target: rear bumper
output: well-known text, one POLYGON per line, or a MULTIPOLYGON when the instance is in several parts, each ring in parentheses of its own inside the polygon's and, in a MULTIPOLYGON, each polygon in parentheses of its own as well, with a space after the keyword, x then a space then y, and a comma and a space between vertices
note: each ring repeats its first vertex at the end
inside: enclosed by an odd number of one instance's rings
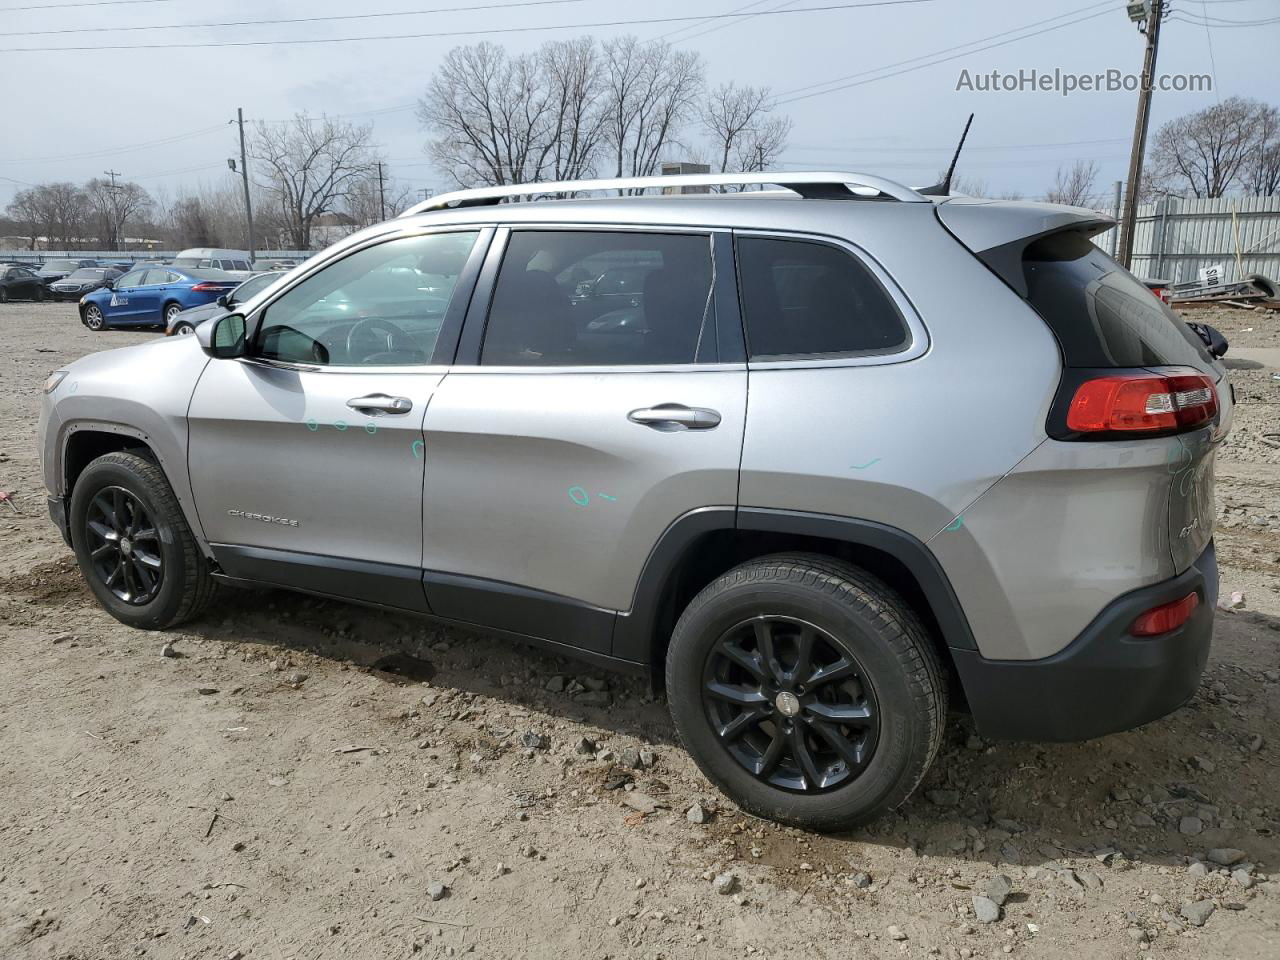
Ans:
POLYGON ((1074 641, 1058 654, 1035 661, 988 660, 973 650, 951 650, 978 732, 993 739, 1056 741, 1080 741, 1139 726, 1170 713, 1193 696, 1208 657, 1218 591, 1218 569, 1212 541, 1194 564, 1179 577, 1126 594, 1108 605, 1074 641), (1181 598, 1194 589, 1200 594, 1200 605, 1181 628, 1154 638, 1134 638, 1127 631, 1136 617, 1152 607, 1181 598))

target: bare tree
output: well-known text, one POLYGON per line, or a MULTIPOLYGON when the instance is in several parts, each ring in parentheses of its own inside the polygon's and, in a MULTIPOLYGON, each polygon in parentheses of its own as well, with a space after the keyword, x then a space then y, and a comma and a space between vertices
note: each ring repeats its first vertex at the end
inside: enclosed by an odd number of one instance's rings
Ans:
POLYGON ((1084 207, 1093 207, 1095 200, 1094 186, 1098 173, 1097 164, 1091 160, 1075 160, 1070 167, 1059 165, 1054 184, 1049 190, 1046 196, 1047 202, 1084 207))
POLYGON ((1261 105, 1258 110, 1255 129, 1256 144, 1244 166, 1242 180, 1246 193, 1257 196, 1269 196, 1280 193, 1280 109, 1270 105, 1261 105))
POLYGON ((362 179, 355 184, 349 194, 344 211, 360 226, 368 226, 396 216, 413 204, 415 192, 409 185, 398 181, 387 175, 384 162, 384 177, 380 186, 376 173, 362 179))
POLYGON ((334 212, 344 203, 354 186, 369 175, 372 166, 371 125, 360 126, 327 118, 313 119, 301 113, 285 124, 258 124, 253 135, 251 151, 260 180, 258 186, 264 191, 281 218, 285 235, 294 249, 310 249, 313 225, 321 215, 334 212))
POLYGON ((418 101, 418 117, 423 126, 437 135, 427 145, 428 154, 445 173, 461 186, 490 185, 541 179, 540 161, 544 158, 544 129, 550 109, 551 95, 539 81, 539 63, 536 55, 510 56, 502 47, 488 43, 452 49, 430 82, 425 96, 418 101))
POLYGON ((699 112, 700 125, 706 133, 716 156, 715 162, 720 172, 763 171, 773 165, 785 148, 792 126, 790 118, 768 116, 772 108, 770 89, 766 87, 738 86, 731 82, 717 87, 709 93, 699 112))
POLYGON ((603 72, 599 48, 591 37, 545 43, 537 52, 513 57, 499 46, 486 43, 451 50, 417 106, 420 123, 435 135, 426 149, 438 166, 459 185, 466 186, 581 178, 592 173, 603 135, 603 72))
POLYGON ((606 108, 605 135, 615 176, 645 176, 655 174, 663 157, 678 144, 683 125, 696 112, 697 100, 703 89, 704 74, 701 56, 693 51, 679 51, 663 40, 641 41, 632 35, 605 42, 606 108))
POLYGON ((44 214, 38 192, 38 186, 18 191, 7 206, 6 211, 9 217, 19 224, 29 238, 28 249, 35 250, 44 224, 44 214))
POLYGON ((146 190, 134 182, 113 182, 100 178, 93 178, 86 183, 84 191, 97 217, 98 223, 99 242, 108 248, 124 245, 124 229, 127 223, 134 218, 146 215, 152 206, 152 200, 146 190))
POLYGON ((1190 194, 1198 198, 1220 197, 1237 184, 1247 167, 1252 152, 1257 146, 1259 113, 1267 109, 1260 101, 1234 96, 1202 110, 1179 117, 1164 124, 1155 135, 1150 160, 1150 186, 1156 194, 1190 194))

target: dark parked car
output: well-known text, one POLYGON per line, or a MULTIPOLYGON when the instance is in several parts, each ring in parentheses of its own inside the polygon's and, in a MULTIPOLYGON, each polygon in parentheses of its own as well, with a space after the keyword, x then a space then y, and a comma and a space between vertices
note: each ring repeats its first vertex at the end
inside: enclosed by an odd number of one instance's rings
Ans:
POLYGON ((42 301, 46 295, 44 284, 37 274, 22 266, 2 266, 0 270, 0 303, 18 299, 42 301))
POLYGON ((193 333, 198 325, 208 320, 234 310, 280 278, 281 273, 276 271, 260 273, 247 280, 230 292, 218 298, 216 302, 201 305, 184 310, 173 316, 166 327, 166 335, 184 335, 193 333))
POLYGON ((78 299, 82 296, 105 285, 108 280, 113 282, 123 275, 124 271, 111 267, 91 267, 80 269, 62 279, 49 284, 48 288, 54 298, 59 300, 78 299))
POLYGON ((41 280, 47 285, 62 279, 79 269, 98 266, 97 261, 92 259, 55 259, 44 262, 37 273, 41 280))

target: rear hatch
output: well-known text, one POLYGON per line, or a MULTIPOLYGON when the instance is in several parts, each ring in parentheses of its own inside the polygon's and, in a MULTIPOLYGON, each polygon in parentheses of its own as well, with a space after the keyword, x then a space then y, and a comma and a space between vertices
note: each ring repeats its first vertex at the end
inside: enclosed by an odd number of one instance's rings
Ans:
POLYGON ((1053 439, 1068 442, 1149 439, 1165 448, 1166 477, 1153 482, 1168 483, 1167 537, 1175 570, 1180 574, 1198 558, 1212 537, 1214 519, 1213 470, 1215 450, 1230 428, 1233 398, 1224 366, 1210 354, 1201 337, 1141 282, 1090 240, 1114 224, 1111 219, 1080 208, 1043 204, 986 202, 955 199, 938 204, 940 221, 1038 312, 1056 336, 1063 356, 1063 375, 1046 430, 1053 439), (1130 430, 1103 429, 1101 421, 1081 430, 1080 404, 1086 392, 1101 396, 1107 383, 1123 384, 1127 380, 1148 392, 1130 430), (1185 417, 1175 410, 1143 418, 1145 411, 1162 410, 1186 404, 1185 417), (1196 405, 1206 400, 1210 387, 1217 403, 1196 405))

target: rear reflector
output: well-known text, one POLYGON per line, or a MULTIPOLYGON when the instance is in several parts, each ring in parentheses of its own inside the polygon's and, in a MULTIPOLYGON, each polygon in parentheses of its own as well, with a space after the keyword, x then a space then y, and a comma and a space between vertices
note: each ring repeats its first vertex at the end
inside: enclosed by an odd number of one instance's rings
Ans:
POLYGON ((1067 417, 1067 428, 1078 433, 1116 432, 1137 433, 1180 431, 1194 429, 1212 420, 1218 412, 1216 391, 1213 382, 1206 376, 1193 372, 1168 376, 1145 372, 1090 379, 1079 386, 1071 402, 1067 417))
POLYGON ((1193 591, 1183 598, 1151 609, 1141 615, 1135 620, 1130 629, 1130 634, 1139 637, 1160 635, 1174 630, 1183 625, 1190 617, 1200 602, 1198 593, 1193 591))

